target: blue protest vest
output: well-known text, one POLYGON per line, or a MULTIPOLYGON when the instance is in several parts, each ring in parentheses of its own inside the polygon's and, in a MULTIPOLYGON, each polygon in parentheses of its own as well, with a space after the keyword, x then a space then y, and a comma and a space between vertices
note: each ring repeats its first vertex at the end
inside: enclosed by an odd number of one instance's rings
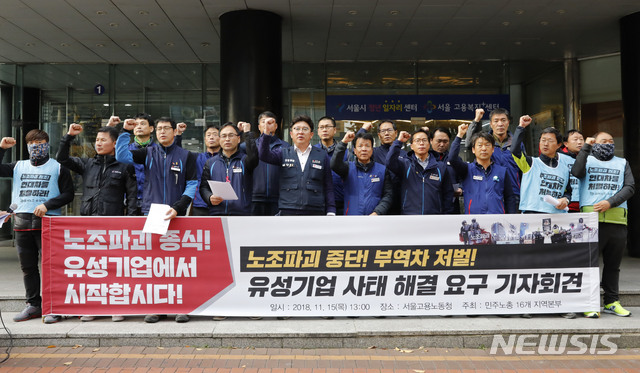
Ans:
POLYGON ((567 165, 567 158, 559 156, 557 167, 549 167, 537 157, 532 158, 532 164, 530 170, 523 175, 521 187, 520 200, 520 211, 533 211, 543 213, 566 213, 566 211, 557 209, 552 205, 542 200, 546 194, 558 199, 562 197, 569 182, 570 171, 567 165))
MULTIPOLYGON (((60 192, 58 184, 58 179, 61 165, 55 159, 49 159, 45 164, 38 166, 32 166, 29 160, 23 160, 17 162, 13 171, 12 202, 18 205, 15 213, 33 213, 36 207, 50 199, 59 196, 60 192)), ((61 210, 59 209, 47 211, 47 215, 61 215, 61 210)))
MULTIPOLYGON (((608 199, 619 191, 624 186, 624 175, 627 161, 623 158, 615 157, 608 161, 602 161, 590 155, 587 159, 586 166, 586 176, 581 180, 580 199, 580 206, 591 206, 598 202, 608 199)), ((627 203, 626 201, 617 207, 627 208, 627 203)))
POLYGON ((374 162, 373 167, 367 171, 358 168, 353 160, 349 164, 349 172, 344 182, 344 215, 368 215, 372 213, 382 198, 386 166, 374 162))

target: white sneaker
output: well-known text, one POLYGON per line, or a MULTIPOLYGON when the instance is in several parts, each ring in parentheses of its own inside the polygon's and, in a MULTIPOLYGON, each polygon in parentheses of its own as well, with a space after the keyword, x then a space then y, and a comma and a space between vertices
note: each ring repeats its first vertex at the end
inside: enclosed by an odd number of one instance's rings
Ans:
POLYGON ((95 320, 96 317, 94 316, 88 316, 84 315, 86 316, 81 316, 80 319, 81 321, 86 322, 92 321, 95 320))
POLYGON ((112 321, 115 322, 119 322, 124 320, 125 318, 124 316, 118 315, 113 315, 112 317, 112 321))

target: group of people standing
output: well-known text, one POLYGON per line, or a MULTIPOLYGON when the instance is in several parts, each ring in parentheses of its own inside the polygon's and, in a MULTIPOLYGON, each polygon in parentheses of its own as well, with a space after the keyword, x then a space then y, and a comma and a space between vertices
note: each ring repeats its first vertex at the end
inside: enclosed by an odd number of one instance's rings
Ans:
MULTIPOLYGON (((489 114, 491 131, 482 131, 483 109, 478 109, 472 124, 461 124, 453 142, 448 128, 422 128, 411 134, 398 128, 391 119, 380 122, 377 129, 380 145, 376 147, 369 123, 356 132, 348 131, 340 141, 335 141, 336 123, 332 117, 319 118, 317 129, 321 142, 311 146, 315 123, 307 116, 294 117, 289 127, 291 145, 277 137, 278 123, 274 113, 264 112, 258 116, 259 137, 251 131, 251 124, 243 122, 207 126, 204 137, 206 149, 203 153, 193 153, 181 147, 181 135, 187 125, 163 116, 154 121, 147 113, 123 121, 113 115, 107 126, 99 129, 95 141, 96 155, 92 158, 69 157, 70 144, 84 130, 80 124, 71 124, 67 134, 62 140, 55 160, 49 157, 49 138, 45 131, 32 130, 25 137, 31 159, 0 165, 0 176, 13 177, 12 202, 18 205, 15 216, 16 245, 23 273, 28 305, 13 321, 23 321, 42 316, 38 265, 40 248, 40 218, 45 215, 59 215, 61 207, 72 201, 74 193, 70 170, 84 177, 80 214, 86 216, 127 215, 147 215, 152 203, 169 204, 166 220, 189 213, 195 216, 224 216, 253 215, 272 216, 331 215, 445 214, 564 213, 568 211, 599 212, 600 228, 599 244, 604 260, 602 283, 605 292, 604 311, 625 317, 631 314, 619 304, 618 291, 619 266, 626 243, 626 201, 634 194, 634 180, 626 160, 614 156, 613 138, 609 133, 601 132, 585 140, 579 131, 570 131, 565 138, 552 126, 541 131, 539 157, 526 156, 523 144, 524 134, 533 119, 523 115, 514 134, 509 133, 510 117, 505 109, 496 109, 489 114), (209 185, 210 180, 230 183, 239 199, 227 201, 214 194, 209 185), (467 163, 458 156, 463 139, 474 155, 474 162, 467 163)), ((0 159, 17 141, 4 137, 0 143, 0 159)), ((164 315, 146 315, 145 322, 156 322, 164 315)), ((61 316, 47 315, 44 323, 58 322, 61 316)), ((188 315, 176 315, 176 322, 188 322, 188 315)), ((599 309, 584 313, 588 317, 599 317, 599 309)), ((123 316, 113 316, 114 321, 121 321, 123 316)), ((83 316, 86 322, 93 316, 83 316)))

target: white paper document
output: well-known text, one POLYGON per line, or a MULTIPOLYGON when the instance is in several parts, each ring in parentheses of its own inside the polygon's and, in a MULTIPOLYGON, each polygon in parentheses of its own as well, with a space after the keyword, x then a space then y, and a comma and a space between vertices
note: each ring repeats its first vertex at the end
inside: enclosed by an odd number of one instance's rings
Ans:
POLYGON ((227 182, 214 181, 208 180, 208 182, 214 196, 220 197, 224 200, 237 200, 238 198, 235 192, 232 187, 231 183, 227 182))
POLYGON ((168 205, 162 204, 151 204, 149 212, 142 232, 164 235, 167 233, 170 222, 170 220, 165 220, 167 212, 172 208, 168 205))
MULTIPOLYGON (((558 206, 559 202, 557 199, 549 195, 545 195, 543 198, 544 201, 554 206, 558 206)), ((563 209, 566 211, 570 210, 569 209, 567 206, 563 209)))

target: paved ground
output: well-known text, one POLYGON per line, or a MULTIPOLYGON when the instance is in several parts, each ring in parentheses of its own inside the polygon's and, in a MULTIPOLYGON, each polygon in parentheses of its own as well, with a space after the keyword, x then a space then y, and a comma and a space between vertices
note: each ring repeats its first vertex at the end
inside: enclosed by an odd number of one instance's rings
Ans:
POLYGON ((120 372, 147 373, 159 372, 266 373, 395 373, 466 372, 546 372, 583 373, 640 372, 640 349, 619 350, 615 355, 570 355, 566 354, 554 356, 528 355, 491 355, 488 350, 474 349, 419 348, 414 350, 369 348, 365 349, 247 349, 178 347, 172 348, 148 347, 119 347, 99 348, 50 346, 13 348, 10 359, 0 365, 0 373, 11 372, 63 372, 67 373, 120 372))

